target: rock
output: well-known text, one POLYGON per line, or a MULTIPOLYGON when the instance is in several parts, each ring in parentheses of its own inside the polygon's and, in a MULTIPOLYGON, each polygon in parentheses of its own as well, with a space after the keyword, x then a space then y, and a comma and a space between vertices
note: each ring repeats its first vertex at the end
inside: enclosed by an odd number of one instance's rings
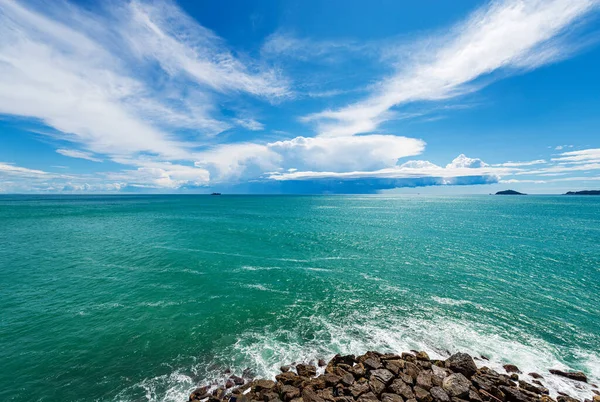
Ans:
POLYGON ((386 385, 382 382, 376 378, 372 378, 369 382, 369 386, 371 390, 371 392, 377 395, 381 394, 385 389, 386 385))
MULTIPOLYGON (((354 402, 354 398, 347 396, 342 396, 340 397, 336 397, 334 401, 337 402, 354 402)), ((292 401, 290 402, 294 402, 296 401, 292 401)))
POLYGON ((204 386, 196 389, 191 393, 189 397, 189 401, 194 401, 206 398, 209 396, 208 392, 210 388, 208 386, 204 386))
POLYGON ((414 362, 416 361, 416 357, 413 354, 404 352, 401 355, 401 357, 402 359, 407 361, 414 362))
POLYGON ((543 394, 548 394, 549 392, 547 388, 535 386, 524 381, 519 381, 519 387, 531 392, 542 395, 543 394))
POLYGON ((518 381, 519 379, 519 377, 517 373, 513 373, 510 375, 510 379, 514 381, 518 381))
POLYGON ((374 370, 378 369, 382 367, 381 361, 378 357, 373 356, 364 360, 363 363, 364 366, 369 369, 374 370))
POLYGON ((435 401, 440 402, 450 402, 450 398, 446 392, 441 387, 437 386, 430 389, 430 393, 435 401))
POLYGON ((363 364, 362 363, 358 363, 349 369, 348 371, 357 379, 366 375, 366 370, 363 364))
POLYGON ((327 388, 323 390, 318 392, 317 395, 324 399, 324 400, 333 402, 335 399, 334 393, 332 388, 327 388))
POLYGON ((299 364, 296 366, 296 370, 299 376, 306 377, 314 377, 316 374, 316 369, 317 368, 312 365, 306 364, 299 364))
POLYGON ((360 396, 357 401, 360 402, 378 402, 378 399, 376 395, 371 392, 369 392, 360 396))
POLYGON ((419 360, 429 361, 430 359, 428 355, 425 351, 419 351, 418 353, 417 351, 415 355, 418 361, 419 360))
POLYGON ((354 383, 355 379, 353 375, 349 373, 345 373, 341 378, 342 385, 343 384, 347 386, 351 386, 354 383))
POLYGON ((233 384, 240 386, 238 385, 243 385, 245 382, 245 380, 241 377, 235 375, 233 375, 229 378, 235 383, 233 384))
POLYGON ((381 396, 381 401, 384 402, 404 402, 401 396, 396 394, 390 393, 383 393, 381 396))
POLYGON ((415 397, 414 393, 410 386, 400 379, 395 379, 389 387, 390 391, 391 391, 396 394, 400 395, 405 399, 414 399, 415 397))
POLYGON ((420 387, 421 386, 415 386, 413 390, 414 393, 418 402, 432 402, 433 398, 431 394, 426 390, 425 389, 420 387))
POLYGON ((395 376, 389 370, 385 369, 378 369, 376 370, 371 371, 371 378, 375 378, 385 385, 389 384, 395 376))
POLYGON ((565 396, 561 395, 557 397, 557 401, 560 402, 579 402, 578 400, 569 396, 565 396))
POLYGON ((339 354, 337 354, 331 359, 330 363, 334 365, 339 365, 340 363, 349 365, 350 366, 354 365, 356 361, 356 359, 354 355, 345 355, 343 356, 339 354))
POLYGON ((419 367, 414 363, 410 362, 406 362, 405 365, 404 372, 413 378, 413 380, 416 380, 420 371, 421 371, 419 367))
POLYGON ((512 364, 506 364, 502 367, 506 370, 507 373, 521 373, 521 372, 517 366, 512 364))
POLYGON ((449 375, 450 374, 447 369, 440 367, 436 365, 434 365, 431 367, 433 375, 438 377, 442 379, 449 375))
POLYGON ((449 357, 445 362, 445 366, 455 372, 460 373, 469 378, 477 371, 477 367, 474 361, 471 356, 465 353, 457 353, 449 357))
POLYGON ((404 360, 385 360, 384 363, 385 368, 392 372, 393 374, 398 375, 403 368, 404 368, 405 362, 404 360))
POLYGON ((426 390, 430 390, 433 386, 432 379, 432 373, 427 371, 423 371, 418 374, 416 382, 417 385, 426 390))
POLYGON ((231 388, 235 385, 233 381, 230 379, 226 381, 225 386, 227 389, 231 388))
POLYGON ((338 375, 331 373, 327 373, 322 376, 324 380, 326 385, 331 387, 336 385, 340 382, 342 377, 338 375))
POLYGON ((471 381, 462 374, 460 373, 455 373, 448 376, 443 380, 442 384, 442 388, 447 392, 450 397, 456 397, 460 398, 468 395, 471 384, 471 381))
POLYGON ((301 381, 300 377, 295 373, 291 372, 286 372, 276 376, 276 380, 284 384, 287 384, 292 385, 301 381))
POLYGON ((472 389, 470 389, 469 394, 469 400, 475 402, 482 402, 482 399, 480 395, 476 390, 472 389))
POLYGON ((562 376, 576 381, 587 382, 587 378, 585 374, 582 372, 565 372, 560 370, 556 370, 550 369, 549 372, 555 375, 562 376))
POLYGON ((274 402, 281 401, 280 397, 279 399, 279 394, 275 392, 267 392, 262 395, 263 397, 263 401, 266 402, 274 402))
POLYGON ((280 371, 283 373, 289 372, 289 371, 291 367, 289 365, 285 365, 280 367, 280 371))
POLYGON ((318 362, 318 366, 321 367, 325 367, 327 364, 325 360, 323 359, 319 359, 318 362))
POLYGON ((319 396, 312 390, 309 388, 304 388, 302 392, 302 398, 303 402, 325 402, 325 400, 319 396))
POLYGON ((252 384, 252 392, 270 391, 271 390, 275 387, 276 383, 274 381, 270 380, 262 379, 261 379, 254 381, 252 384))
POLYGON ((360 381, 362 382, 357 382, 348 388, 349 393, 356 399, 357 398, 364 393, 369 392, 370 390, 369 384, 365 381, 360 381))
POLYGON ((501 385, 499 388, 504 394, 507 402, 532 402, 536 400, 527 394, 527 393, 520 390, 518 388, 501 385))
POLYGON ((528 374, 530 375, 528 376, 530 376, 536 379, 543 379, 543 376, 537 373, 533 372, 528 374))
POLYGON ((600 395, 594 395, 593 398, 593 402, 600 402, 600 395))
POLYGON ((291 401, 291 400, 299 397, 300 395, 300 390, 297 388, 293 386, 289 385, 283 385, 280 390, 280 393, 284 400, 285 401, 291 401))

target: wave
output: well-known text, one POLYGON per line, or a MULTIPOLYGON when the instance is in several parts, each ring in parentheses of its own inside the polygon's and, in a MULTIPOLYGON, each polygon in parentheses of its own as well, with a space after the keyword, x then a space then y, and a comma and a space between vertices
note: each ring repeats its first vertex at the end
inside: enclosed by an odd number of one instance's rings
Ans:
MULTIPOLYGON (((355 313, 341 322, 336 322, 325 316, 310 316, 298 321, 298 327, 293 330, 269 327, 259 331, 245 331, 239 334, 233 344, 218 351, 211 357, 188 369, 202 379, 201 384, 218 384, 223 378, 223 367, 230 367, 234 374, 240 375, 248 368, 258 377, 271 378, 277 374, 281 365, 296 362, 314 362, 320 358, 330 359, 336 353, 349 354, 361 354, 368 350, 376 350, 384 352, 398 352, 412 350, 425 350, 433 359, 446 359, 451 353, 462 351, 475 356, 483 356, 490 360, 477 359, 478 366, 485 365, 503 373, 502 365, 509 363, 515 364, 525 373, 537 372, 544 376, 544 382, 554 397, 559 390, 582 400, 592 393, 589 385, 550 375, 547 369, 580 370, 585 371, 592 383, 600 381, 600 356, 595 353, 562 348, 538 338, 529 337, 521 333, 515 334, 487 325, 447 318, 434 319, 402 318, 389 318, 385 309, 375 309, 369 312, 355 313), (575 360, 569 360, 568 356, 576 356, 575 360)), ((170 375, 147 379, 137 386, 149 391, 147 400, 175 401, 185 399, 198 383, 180 369, 170 375)), ((248 285, 261 290, 269 290, 260 285, 248 285)))

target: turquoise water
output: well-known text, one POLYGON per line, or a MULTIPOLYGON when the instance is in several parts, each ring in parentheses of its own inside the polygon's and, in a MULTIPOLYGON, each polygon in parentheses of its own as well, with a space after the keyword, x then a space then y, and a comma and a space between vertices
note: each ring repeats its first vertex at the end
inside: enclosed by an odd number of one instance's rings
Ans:
MULTIPOLYGON (((226 367, 237 373, 248 367, 257 375, 274 375, 280 364, 329 356, 337 352, 361 353, 369 349, 394 350, 424 349, 437 358, 457 350, 486 355, 494 368, 510 361, 526 372, 559 368, 582 369, 593 381, 600 382, 600 197, 534 196, 521 197, 325 196, 226 196, 94 196, 53 197, 2 196, 0 204, 0 400, 73 401, 77 400, 182 401, 197 384, 219 378, 226 367)), ((548 386, 590 397, 590 392, 546 375, 548 386)))

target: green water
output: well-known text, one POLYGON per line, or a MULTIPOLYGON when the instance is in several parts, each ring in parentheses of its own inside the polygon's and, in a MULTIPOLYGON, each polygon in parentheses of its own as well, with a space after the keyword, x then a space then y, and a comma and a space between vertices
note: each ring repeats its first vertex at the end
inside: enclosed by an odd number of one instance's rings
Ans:
MULTIPOLYGON (((248 367, 257 375, 274 375, 280 364, 331 356, 335 352, 424 349, 437 358, 458 350, 489 356, 492 368, 508 362, 517 364, 525 373, 556 368, 584 370, 593 382, 600 382, 600 197, 537 196, 517 197, 469 196, 465 197, 381 196, 146 196, 0 197, 0 400, 30 401, 121 400, 126 401, 161 400, 183 401, 194 386, 220 378, 227 367, 239 374, 248 367)), ((590 397, 589 389, 577 389, 567 381, 545 375, 547 386, 590 397)))

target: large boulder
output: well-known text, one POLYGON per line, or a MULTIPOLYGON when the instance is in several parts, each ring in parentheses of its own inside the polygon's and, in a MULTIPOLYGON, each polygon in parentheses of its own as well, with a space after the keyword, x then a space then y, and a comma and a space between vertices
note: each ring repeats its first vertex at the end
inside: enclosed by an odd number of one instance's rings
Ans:
POLYGON ((455 397, 460 398, 468 396, 470 387, 472 382, 461 373, 455 373, 448 376, 444 379, 442 383, 442 387, 447 393, 450 397, 455 397))
POLYGON ((445 366, 454 372, 460 373, 469 378, 477 371, 477 367, 474 361, 471 356, 465 353, 457 353, 449 357, 445 362, 445 366))

